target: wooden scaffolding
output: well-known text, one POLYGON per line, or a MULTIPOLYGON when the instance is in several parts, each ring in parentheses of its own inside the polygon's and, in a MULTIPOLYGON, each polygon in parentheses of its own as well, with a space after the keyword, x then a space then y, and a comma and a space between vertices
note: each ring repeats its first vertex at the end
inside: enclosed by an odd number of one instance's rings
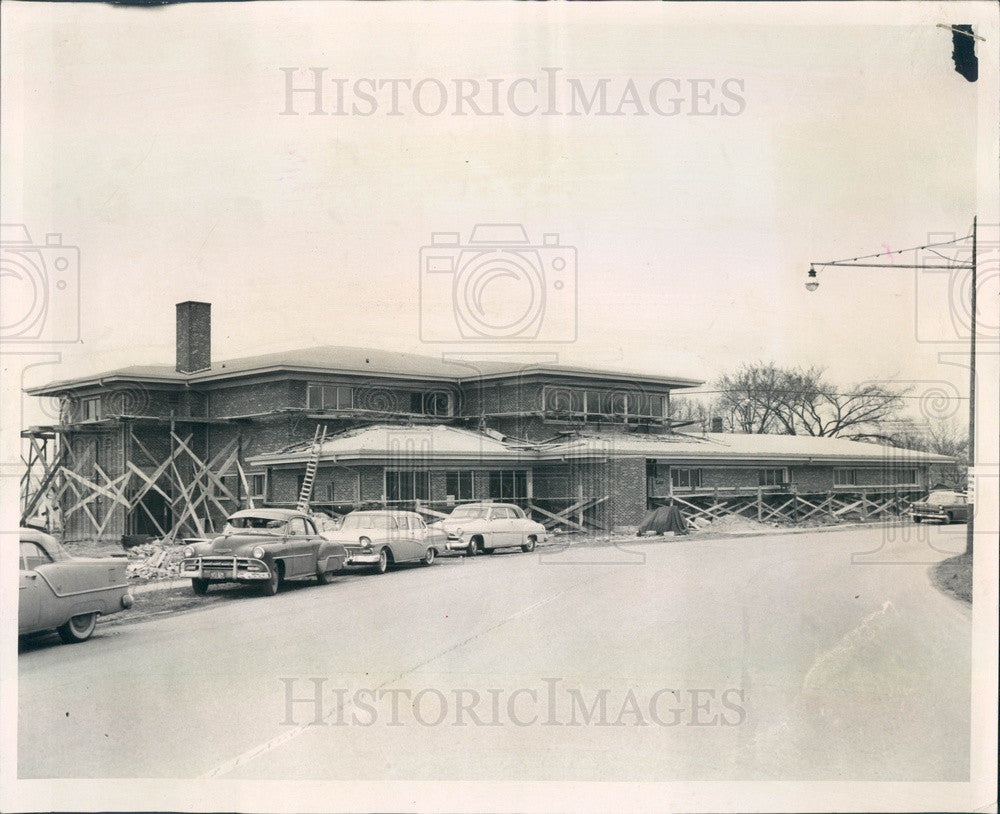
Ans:
POLYGON ((25 469, 21 479, 21 524, 38 520, 48 527, 60 526, 65 530, 72 519, 82 531, 73 535, 82 539, 106 537, 116 518, 124 520, 139 513, 162 540, 188 536, 202 537, 215 531, 215 518, 224 518, 240 507, 253 507, 242 459, 242 441, 239 435, 223 445, 210 457, 198 455, 193 448, 193 433, 178 431, 172 422, 168 430, 169 452, 157 457, 127 423, 123 426, 126 440, 134 455, 123 455, 121 470, 110 475, 90 451, 77 452, 59 431, 35 428, 22 433, 28 444, 22 459, 25 469), (154 494, 163 499, 169 521, 150 510, 146 496, 154 494))
POLYGON ((736 516, 764 523, 797 525, 806 523, 825 525, 853 520, 864 522, 897 518, 907 513, 912 503, 924 493, 918 489, 896 486, 858 486, 822 492, 799 492, 795 487, 772 489, 723 488, 648 498, 650 507, 665 505, 671 500, 675 502, 690 522, 699 519, 711 522, 729 516, 736 516))

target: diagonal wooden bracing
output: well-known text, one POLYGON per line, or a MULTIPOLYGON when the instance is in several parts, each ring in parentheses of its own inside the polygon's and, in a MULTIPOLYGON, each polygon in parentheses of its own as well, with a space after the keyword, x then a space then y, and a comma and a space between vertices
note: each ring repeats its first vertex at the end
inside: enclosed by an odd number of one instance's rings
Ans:
POLYGON ((671 499, 679 506, 689 521, 701 519, 709 522, 732 516, 747 517, 762 522, 796 524, 808 521, 812 523, 838 523, 853 515, 858 515, 864 521, 897 518, 907 513, 911 504, 919 495, 918 491, 893 488, 873 488, 847 491, 842 490, 819 493, 777 492, 735 493, 725 494, 721 491, 701 494, 675 494, 670 497, 649 498, 651 506, 664 505, 671 499))
POLYGON ((65 442, 60 443, 53 456, 45 441, 32 436, 24 461, 27 472, 22 481, 22 522, 26 522, 44 499, 60 507, 64 526, 71 518, 84 519, 84 535, 98 537, 107 533, 116 517, 141 511, 163 539, 172 539, 182 534, 194 533, 201 537, 213 529, 213 515, 228 516, 249 493, 246 476, 241 460, 241 443, 238 437, 227 443, 210 458, 204 458, 194 451, 191 434, 183 435, 170 431, 170 452, 157 457, 129 427, 128 442, 137 453, 135 460, 125 460, 122 472, 111 475, 99 463, 89 446, 80 452, 65 442), (151 512, 144 499, 151 493, 159 495, 170 509, 173 523, 166 525, 151 512), (236 476, 241 494, 234 494, 226 480, 227 476, 236 476))

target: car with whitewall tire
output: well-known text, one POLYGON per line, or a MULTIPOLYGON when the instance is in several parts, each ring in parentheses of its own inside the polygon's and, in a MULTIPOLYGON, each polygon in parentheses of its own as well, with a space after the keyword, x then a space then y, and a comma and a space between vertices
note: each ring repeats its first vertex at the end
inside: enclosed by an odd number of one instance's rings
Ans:
POLYGON ((190 578, 194 593, 204 595, 212 584, 237 583, 259 586, 265 595, 275 595, 285 580, 314 579, 324 585, 343 568, 348 555, 343 547, 326 539, 318 533, 311 517, 298 511, 283 509, 250 509, 237 512, 228 518, 222 534, 207 542, 195 543, 185 548, 179 576, 190 578))
POLYGON ((379 574, 385 574, 395 563, 418 562, 430 566, 447 542, 445 533, 427 525, 422 516, 416 512, 389 510, 358 510, 345 515, 338 529, 324 532, 323 537, 344 547, 347 553, 346 566, 370 569, 379 574))
POLYGON ((492 553, 498 549, 519 548, 525 552, 530 552, 547 540, 547 531, 543 525, 529 518, 521 507, 511 503, 471 503, 456 507, 449 516, 432 525, 447 534, 447 551, 464 553, 469 556, 484 553, 492 553))
POLYGON ((131 607, 133 602, 127 583, 125 556, 97 558, 74 557, 51 535, 35 528, 21 527, 20 532, 20 571, 18 625, 19 636, 55 629, 64 644, 86 641, 94 632, 98 619, 131 607))

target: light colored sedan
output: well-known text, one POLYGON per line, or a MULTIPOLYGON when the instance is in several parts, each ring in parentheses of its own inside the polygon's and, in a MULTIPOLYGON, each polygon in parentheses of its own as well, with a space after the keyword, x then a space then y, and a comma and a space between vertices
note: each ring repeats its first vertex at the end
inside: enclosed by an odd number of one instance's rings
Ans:
POLYGON ((346 566, 372 567, 376 573, 383 574, 394 564, 406 562, 421 562, 426 565, 432 564, 439 551, 443 550, 447 540, 444 532, 427 526, 420 514, 406 511, 378 510, 359 511, 346 514, 338 529, 323 532, 321 536, 344 547, 347 552, 346 566))
POLYGON ((112 614, 133 605, 126 580, 126 557, 92 558, 75 558, 52 536, 33 528, 20 528, 19 635, 55 629, 64 643, 83 642, 93 634, 99 616, 112 614))
POLYGON ((518 547, 525 552, 533 551, 536 545, 547 541, 547 532, 544 526, 528 518, 518 505, 504 503, 476 503, 459 506, 446 518, 433 525, 447 534, 446 548, 450 551, 462 551, 470 556, 480 553, 491 553, 497 549, 518 547))

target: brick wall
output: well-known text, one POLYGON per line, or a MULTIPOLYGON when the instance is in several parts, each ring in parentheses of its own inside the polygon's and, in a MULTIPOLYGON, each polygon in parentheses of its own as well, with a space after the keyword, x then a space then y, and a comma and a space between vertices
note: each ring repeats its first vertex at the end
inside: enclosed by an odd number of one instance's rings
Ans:
POLYGON ((223 417, 231 415, 249 415, 292 406, 305 407, 305 384, 301 382, 301 397, 293 399, 293 383, 287 380, 282 381, 260 382, 249 384, 237 384, 226 387, 214 388, 208 391, 209 405, 212 417, 223 417))

